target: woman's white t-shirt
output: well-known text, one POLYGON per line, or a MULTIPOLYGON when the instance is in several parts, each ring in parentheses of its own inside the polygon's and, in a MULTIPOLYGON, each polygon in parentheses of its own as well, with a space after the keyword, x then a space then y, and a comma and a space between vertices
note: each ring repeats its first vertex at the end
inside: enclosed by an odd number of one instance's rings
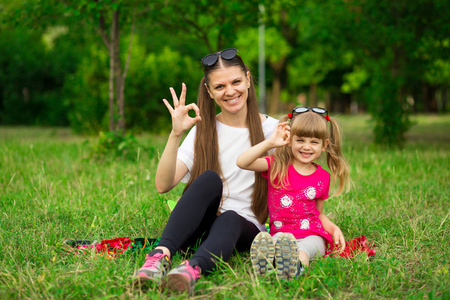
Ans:
MULTIPOLYGON (((251 147, 249 132, 248 128, 242 128, 232 127, 216 121, 217 130, 219 145, 219 156, 223 175, 225 179, 223 190, 223 203, 221 208, 221 212, 232 210, 253 223, 262 231, 266 230, 264 225, 259 223, 256 218, 251 209, 252 194, 255 180, 254 172, 241 169, 237 167, 236 162, 239 155, 251 147)), ((194 125, 179 148, 177 158, 183 162, 189 170, 182 180, 182 182, 188 182, 193 164, 194 156, 194 144, 196 128, 194 125)), ((264 135, 267 140, 279 122, 277 119, 268 116, 262 124, 264 135)))

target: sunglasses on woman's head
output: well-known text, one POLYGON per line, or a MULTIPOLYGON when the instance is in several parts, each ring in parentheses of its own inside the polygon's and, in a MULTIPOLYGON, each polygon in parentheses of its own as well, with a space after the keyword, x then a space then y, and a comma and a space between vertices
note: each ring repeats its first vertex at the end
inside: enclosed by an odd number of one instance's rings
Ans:
POLYGON ((304 113, 309 111, 310 110, 318 114, 324 115, 326 116, 324 116, 327 121, 329 121, 328 112, 325 108, 315 107, 295 107, 290 115, 289 113, 288 116, 291 120, 293 116, 293 115, 298 114, 304 113))
POLYGON ((215 53, 214 53, 207 55, 201 59, 201 61, 203 65, 208 67, 214 65, 218 60, 219 56, 227 60, 233 59, 237 54, 239 49, 235 48, 229 48, 222 51, 215 53))

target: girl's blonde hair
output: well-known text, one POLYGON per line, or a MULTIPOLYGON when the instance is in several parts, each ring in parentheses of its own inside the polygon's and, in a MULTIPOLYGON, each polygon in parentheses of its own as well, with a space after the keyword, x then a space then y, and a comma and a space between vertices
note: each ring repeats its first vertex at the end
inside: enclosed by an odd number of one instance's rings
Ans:
MULTIPOLYGON (((349 191, 351 184, 349 165, 341 150, 341 131, 337 122, 334 118, 329 117, 329 123, 323 115, 310 111, 293 115, 290 124, 290 138, 292 143, 294 136, 301 137, 317 138, 322 140, 324 146, 327 139, 329 142, 325 149, 327 157, 327 164, 332 174, 332 182, 331 186, 334 187, 339 179, 339 186, 333 194, 333 196, 337 196, 343 193, 349 191)), ((274 159, 270 172, 270 181, 274 187, 281 188, 287 188, 289 184, 287 176, 289 167, 293 162, 294 158, 290 144, 276 149, 273 155, 274 159)), ((283 117, 281 121, 286 121, 288 117, 283 117)))
MULTIPOLYGON (((233 59, 223 59, 219 56, 218 62, 211 66, 204 66, 204 76, 200 83, 197 104, 199 108, 202 121, 197 123, 197 127, 194 148, 194 162, 191 171, 190 179, 185 188, 184 191, 190 186, 194 179, 207 170, 214 170, 224 180, 220 163, 219 154, 219 146, 216 127, 216 107, 215 102, 210 96, 206 87, 210 74, 217 69, 224 67, 238 66, 246 76, 248 71, 250 75, 250 86, 248 90, 247 109, 246 121, 248 125, 251 145, 253 146, 259 143, 265 139, 258 107, 255 88, 249 68, 243 62, 240 56, 236 55, 233 59)), ((264 224, 268 216, 267 201, 268 185, 267 180, 263 178, 260 172, 255 172, 255 182, 252 197, 251 209, 261 224, 264 224)))

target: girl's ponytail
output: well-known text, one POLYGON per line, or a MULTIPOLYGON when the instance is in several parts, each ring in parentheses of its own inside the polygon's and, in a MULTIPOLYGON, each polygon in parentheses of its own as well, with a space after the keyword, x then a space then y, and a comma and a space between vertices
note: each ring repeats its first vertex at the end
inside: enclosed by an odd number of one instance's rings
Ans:
POLYGON ((341 194, 350 190, 351 183, 349 166, 347 160, 343 155, 341 149, 341 139, 342 141, 341 132, 339 126, 336 120, 330 117, 329 119, 330 125, 329 138, 329 143, 326 148, 327 156, 327 164, 333 176, 332 182, 332 186, 334 186, 339 178, 339 185, 338 189, 334 192, 333 196, 337 196, 341 194))

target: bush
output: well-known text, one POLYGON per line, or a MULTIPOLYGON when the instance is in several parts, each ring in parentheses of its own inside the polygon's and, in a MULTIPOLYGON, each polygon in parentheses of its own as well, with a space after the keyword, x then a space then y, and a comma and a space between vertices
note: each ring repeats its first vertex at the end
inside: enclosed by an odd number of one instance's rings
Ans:
POLYGON ((406 101, 406 97, 402 92, 402 86, 399 78, 393 78, 392 76, 384 74, 374 74, 367 96, 371 101, 369 104, 371 108, 371 112, 374 122, 374 140, 376 144, 389 147, 403 147, 406 140, 405 135, 411 126, 411 122, 409 118, 409 107, 406 101))
POLYGON ((90 147, 89 158, 97 161, 118 160, 138 161, 142 147, 138 142, 134 136, 130 134, 126 135, 118 131, 114 131, 106 132, 100 131, 98 140, 90 147))

